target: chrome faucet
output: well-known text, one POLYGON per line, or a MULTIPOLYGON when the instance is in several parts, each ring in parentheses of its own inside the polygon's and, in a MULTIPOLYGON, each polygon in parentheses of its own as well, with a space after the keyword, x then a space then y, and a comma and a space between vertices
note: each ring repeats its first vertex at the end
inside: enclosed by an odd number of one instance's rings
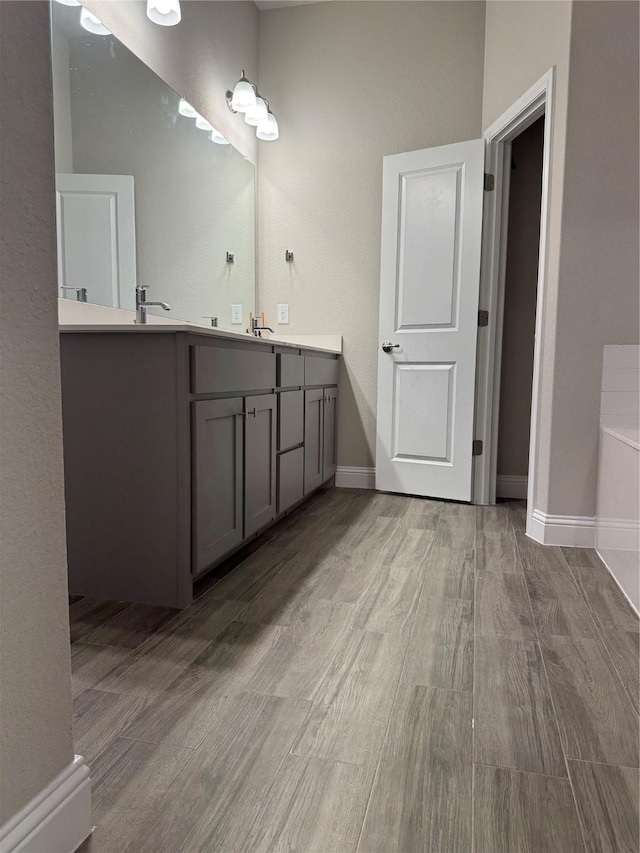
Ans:
POLYGON ((273 333, 274 331, 271 327, 259 325, 260 320, 256 317, 253 317, 251 323, 251 328, 253 336, 261 337, 261 330, 267 330, 273 333))
POLYGON ((141 285, 136 285, 136 315, 135 324, 147 324, 147 307, 160 307, 167 311, 171 311, 171 306, 164 302, 160 301, 150 302, 146 300, 146 292, 149 286, 141 285))

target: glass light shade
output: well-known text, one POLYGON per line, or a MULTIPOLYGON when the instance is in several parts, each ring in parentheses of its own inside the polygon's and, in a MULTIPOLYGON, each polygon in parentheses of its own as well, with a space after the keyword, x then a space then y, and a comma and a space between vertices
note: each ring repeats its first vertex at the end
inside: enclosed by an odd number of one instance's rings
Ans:
POLYGON ((276 141, 279 137, 279 132, 277 120, 273 114, 269 111, 266 121, 258 126, 256 134, 258 139, 264 141, 276 141))
POLYGON ((214 129, 211 134, 211 141, 217 144, 226 145, 230 144, 226 138, 218 131, 214 129))
POLYGON ((196 128, 210 132, 214 130, 213 126, 202 116, 198 114, 196 118, 196 128))
POLYGON ((232 109, 238 112, 244 113, 250 108, 256 106, 256 95, 252 85, 245 77, 242 77, 235 86, 233 93, 231 104, 232 109))
POLYGON ((249 125, 254 126, 258 126, 268 120, 268 110, 267 105, 263 98, 257 95, 255 106, 248 108, 245 113, 245 122, 249 125))
POLYGON ((147 5, 147 17, 154 23, 163 26, 174 26, 181 22, 181 12, 179 0, 148 0, 147 5))
POLYGON ((180 98, 178 111, 180 115, 189 118, 198 118, 198 113, 184 98, 180 98))
POLYGON ((76 7, 81 5, 79 0, 57 0, 57 2, 63 5, 76 7))
POLYGON ((111 35, 111 32, 98 18, 83 7, 81 11, 80 23, 84 29, 93 34, 100 35, 111 35))

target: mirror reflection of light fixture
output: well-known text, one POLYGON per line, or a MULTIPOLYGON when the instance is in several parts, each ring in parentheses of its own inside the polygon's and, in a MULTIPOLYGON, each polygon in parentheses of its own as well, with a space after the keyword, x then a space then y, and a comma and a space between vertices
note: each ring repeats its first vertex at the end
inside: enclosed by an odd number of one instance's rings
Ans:
POLYGON ((199 113, 196 118, 196 128, 210 132, 214 130, 213 126, 202 116, 199 113))
POLYGON ((62 5, 71 6, 80 6, 80 0, 58 0, 56 1, 62 5))
POLYGON ((111 35, 111 32, 98 18, 83 7, 81 12, 80 23, 83 28, 89 32, 96 35, 111 35))
POLYGON ((180 98, 178 110, 179 114, 185 117, 190 118, 198 118, 198 113, 184 98, 180 98))
POLYGON ((211 134, 211 139, 214 143, 222 145, 226 145, 230 144, 226 138, 218 131, 214 128, 211 134))
MULTIPOLYGON (((231 95, 230 104, 231 109, 235 112, 240 112, 244 113, 250 108, 256 107, 256 92, 253 85, 246 77, 243 69, 241 79, 237 82, 231 95)), ((230 93, 227 93, 227 99, 228 97, 230 93)))
POLYGON ((268 108, 267 103, 260 95, 256 95, 256 103, 254 107, 249 107, 245 113, 245 123, 251 126, 258 126, 267 120, 268 116, 268 108))
POLYGON ((277 120, 271 111, 269 109, 268 115, 266 120, 258 126, 256 135, 259 140, 266 141, 276 141, 279 137, 279 132, 277 120))
POLYGON ((179 0, 147 0, 147 17, 154 23, 163 26, 174 26, 181 22, 181 12, 179 0))

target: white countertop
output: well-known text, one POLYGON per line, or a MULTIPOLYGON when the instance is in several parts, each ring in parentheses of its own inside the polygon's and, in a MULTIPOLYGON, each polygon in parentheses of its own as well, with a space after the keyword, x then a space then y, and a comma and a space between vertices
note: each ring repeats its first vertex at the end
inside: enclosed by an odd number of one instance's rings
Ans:
POLYGON ((63 299, 59 299, 59 332, 72 333, 87 332, 152 334, 185 332, 230 340, 248 341, 293 348, 306 348, 336 354, 342 354, 342 337, 338 335, 285 335, 281 338, 276 335, 271 335, 259 338, 243 332, 233 332, 214 327, 147 314, 147 325, 138 325, 133 322, 134 312, 63 299))

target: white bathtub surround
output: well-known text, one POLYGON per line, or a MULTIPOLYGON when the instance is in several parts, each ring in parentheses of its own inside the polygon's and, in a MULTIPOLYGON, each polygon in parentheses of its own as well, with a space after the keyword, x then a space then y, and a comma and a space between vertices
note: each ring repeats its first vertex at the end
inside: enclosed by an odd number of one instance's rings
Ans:
POLYGON ((91 810, 91 790, 90 771, 82 756, 76 755, 73 762, 67 767, 45 788, 0 828, 0 853, 70 853, 78 848, 92 831, 91 810))
POLYGON ((640 346, 630 345, 604 346, 601 403, 601 425, 636 428, 640 422, 640 346))
POLYGON ((640 377, 640 346, 609 346, 604 348, 600 449, 598 472, 596 549, 614 578, 635 609, 640 611, 640 433, 639 429, 640 377))

